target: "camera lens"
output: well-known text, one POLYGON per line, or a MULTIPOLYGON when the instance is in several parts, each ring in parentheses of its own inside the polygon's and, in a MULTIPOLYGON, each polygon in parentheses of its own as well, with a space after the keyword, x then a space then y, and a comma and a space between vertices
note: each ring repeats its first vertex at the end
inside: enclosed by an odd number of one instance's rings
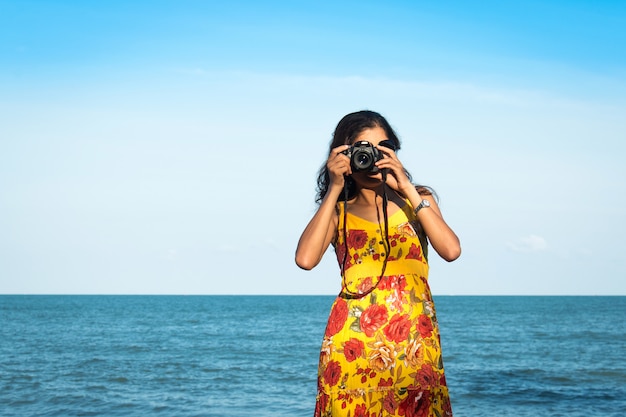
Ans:
POLYGON ((366 150, 361 150, 354 153, 352 160, 353 168, 356 170, 361 171, 370 170, 373 163, 373 159, 371 153, 366 150))
POLYGON ((371 159, 369 155, 365 153, 360 153, 362 154, 357 155, 357 162, 358 166, 360 166, 365 167, 370 165, 371 163, 371 159))

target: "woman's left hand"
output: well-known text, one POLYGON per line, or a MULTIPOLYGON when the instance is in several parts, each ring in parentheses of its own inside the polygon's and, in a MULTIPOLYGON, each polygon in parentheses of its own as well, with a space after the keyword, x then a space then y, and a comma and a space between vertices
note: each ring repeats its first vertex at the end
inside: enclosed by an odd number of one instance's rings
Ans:
POLYGON ((379 151, 384 155, 383 159, 376 162, 377 167, 382 170, 387 168, 387 178, 386 183, 393 189, 406 196, 411 190, 415 190, 415 186, 411 183, 401 162, 394 151, 384 146, 376 146, 379 151))

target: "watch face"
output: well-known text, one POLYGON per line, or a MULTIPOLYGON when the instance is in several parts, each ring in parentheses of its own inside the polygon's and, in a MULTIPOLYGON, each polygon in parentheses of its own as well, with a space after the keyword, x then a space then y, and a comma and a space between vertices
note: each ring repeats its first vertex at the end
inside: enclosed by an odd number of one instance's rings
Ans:
POLYGON ((429 200, 425 199, 423 199, 421 203, 422 206, 425 207, 430 207, 430 203, 429 200))

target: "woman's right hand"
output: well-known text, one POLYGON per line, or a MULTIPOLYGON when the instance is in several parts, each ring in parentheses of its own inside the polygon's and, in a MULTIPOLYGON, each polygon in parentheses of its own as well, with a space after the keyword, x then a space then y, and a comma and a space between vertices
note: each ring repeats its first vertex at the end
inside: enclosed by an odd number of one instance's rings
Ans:
POLYGON ((343 189, 345 181, 345 176, 351 174, 350 159, 343 152, 350 146, 342 145, 331 150, 326 165, 330 179, 329 187, 317 211, 306 227, 299 240, 295 259, 297 266, 308 271, 318 265, 334 237, 337 229, 338 219, 336 208, 337 200, 343 189))
POLYGON ((350 158, 346 155, 343 152, 349 148, 349 145, 342 145, 333 149, 330 154, 326 164, 329 173, 331 186, 343 188, 345 181, 345 176, 352 174, 350 162, 350 158))

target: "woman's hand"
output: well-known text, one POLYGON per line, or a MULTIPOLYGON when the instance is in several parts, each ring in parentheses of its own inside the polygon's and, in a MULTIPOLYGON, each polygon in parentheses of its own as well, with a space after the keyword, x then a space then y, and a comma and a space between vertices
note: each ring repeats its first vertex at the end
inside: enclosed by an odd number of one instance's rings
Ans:
POLYGON ((345 181, 345 177, 352 174, 350 162, 350 158, 346 155, 343 152, 349 148, 349 145, 342 145, 333 149, 330 154, 326 164, 330 177, 330 184, 343 189, 345 181))
POLYGON ((376 165, 380 170, 387 169, 387 176, 386 183, 394 190, 400 193, 406 197, 408 197, 411 192, 415 190, 415 186, 410 181, 402 164, 393 150, 384 146, 376 146, 379 151, 384 155, 383 159, 376 162, 376 165))

